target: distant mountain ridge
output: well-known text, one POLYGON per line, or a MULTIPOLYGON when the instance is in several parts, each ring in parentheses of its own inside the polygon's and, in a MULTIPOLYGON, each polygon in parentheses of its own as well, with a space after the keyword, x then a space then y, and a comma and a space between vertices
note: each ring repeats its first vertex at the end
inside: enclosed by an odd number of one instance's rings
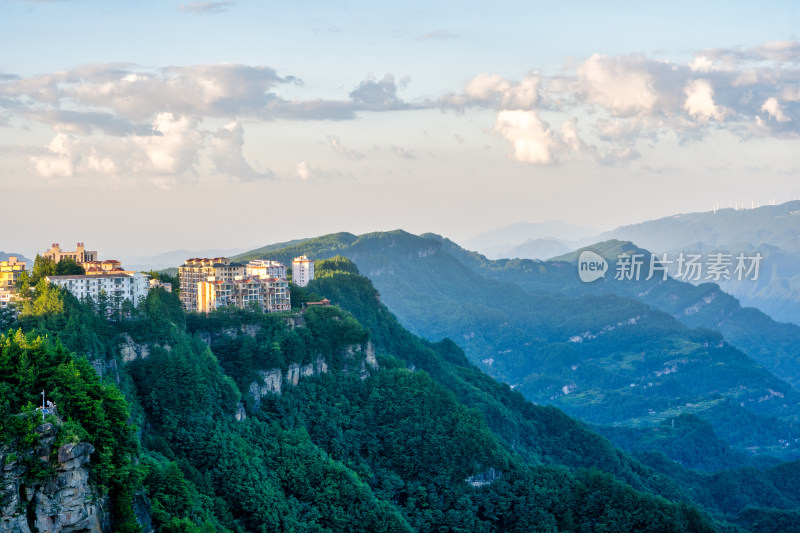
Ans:
POLYGON ((186 259, 197 257, 227 257, 236 254, 241 253, 243 249, 221 249, 191 250, 181 249, 150 256, 119 255, 113 259, 120 260, 125 268, 140 270, 157 270, 171 268, 176 268, 182 265, 186 259))
MULTIPOLYGON (((715 211, 680 214, 623 226, 592 236, 588 234, 577 240, 561 239, 562 243, 572 250, 594 243, 612 240, 629 241, 656 253, 702 253, 723 252, 735 257, 739 253, 760 253, 763 257, 762 267, 758 281, 746 284, 724 279, 718 281, 723 290, 737 297, 743 305, 757 308, 779 321, 800 324, 800 200, 776 205, 763 206, 751 209, 719 209, 715 211)), ((505 227, 487 233, 484 240, 464 242, 467 248, 477 250, 490 259, 512 258, 531 259, 546 259, 567 253, 567 249, 548 256, 549 250, 535 243, 535 239, 542 236, 534 231, 527 234, 521 230, 513 240, 505 227)))
POLYGON ((19 261, 26 262, 29 266, 29 267, 33 264, 33 260, 30 259, 19 253, 7 253, 0 250, 0 261, 8 260, 8 258, 12 256, 16 256, 19 261))
POLYGON ((564 222, 560 220, 553 220, 539 223, 525 222, 519 222, 489 231, 465 240, 463 244, 471 249, 478 250, 491 258, 512 257, 530 253, 547 256, 542 258, 553 257, 540 249, 543 244, 549 242, 551 246, 561 245, 569 249, 574 249, 570 244, 586 238, 596 233, 593 229, 564 222))
POLYGON ((415 236, 399 230, 356 236, 348 233, 327 235, 282 248, 273 245, 268 253, 244 253, 240 259, 261 257, 282 260, 302 251, 315 259, 340 255, 351 258, 380 291, 382 299, 407 327, 433 341, 449 336, 464 348, 472 361, 491 374, 513 384, 532 401, 555 404, 570 413, 596 422, 635 425, 657 424, 669 417, 691 412, 708 420, 724 439, 740 446, 766 446, 795 431, 788 420, 800 415, 798 392, 728 345, 717 332, 691 330, 666 313, 655 310, 634 298, 609 294, 566 294, 562 289, 577 279, 575 267, 566 262, 492 261, 432 234, 415 236), (538 286, 525 289, 511 276, 516 272, 537 280, 538 286), (755 436, 741 430, 745 427, 760 427, 755 436))
POLYGON ((752 209, 737 210, 729 208, 713 211, 682 214, 619 227, 595 236, 594 241, 614 239, 630 241, 656 252, 664 252, 678 249, 699 242, 712 247, 724 247, 746 242, 754 247, 763 244, 775 246, 791 254, 800 254, 800 201, 792 201, 781 204, 764 206, 752 209))

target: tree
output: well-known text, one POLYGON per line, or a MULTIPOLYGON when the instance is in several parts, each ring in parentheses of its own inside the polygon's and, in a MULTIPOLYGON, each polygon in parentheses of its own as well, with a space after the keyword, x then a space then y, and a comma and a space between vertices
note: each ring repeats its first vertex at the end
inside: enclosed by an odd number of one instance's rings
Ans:
POLYGON ((65 257, 60 260, 55 266, 55 275, 82 275, 86 274, 85 269, 77 263, 73 258, 65 257))

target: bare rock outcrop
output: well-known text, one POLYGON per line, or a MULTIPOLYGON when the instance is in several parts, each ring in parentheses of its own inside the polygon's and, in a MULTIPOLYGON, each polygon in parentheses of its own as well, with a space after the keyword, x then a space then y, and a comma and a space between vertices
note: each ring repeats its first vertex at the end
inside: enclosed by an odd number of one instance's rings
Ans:
POLYGON ((17 455, 7 448, 0 449, 0 464, 2 468, 2 483, 0 487, 0 531, 20 533, 42 532, 63 533, 107 533, 111 529, 107 519, 108 502, 98 496, 96 489, 90 485, 88 466, 94 448, 90 443, 64 444, 53 454, 52 447, 57 429, 50 423, 39 426, 36 430, 39 437, 37 447, 32 451, 26 452, 43 461, 50 461, 54 468, 54 475, 48 479, 31 481, 27 476, 27 468, 22 464, 17 455))
POLYGON ((127 334, 122 334, 122 341, 119 345, 120 354, 122 355, 123 361, 127 363, 139 358, 146 359, 150 354, 150 348, 145 344, 136 343, 132 337, 127 334))

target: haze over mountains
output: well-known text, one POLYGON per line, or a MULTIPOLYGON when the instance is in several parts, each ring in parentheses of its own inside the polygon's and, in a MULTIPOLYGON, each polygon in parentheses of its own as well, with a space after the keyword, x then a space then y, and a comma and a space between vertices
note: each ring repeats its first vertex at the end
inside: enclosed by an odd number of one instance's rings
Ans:
POLYGON ((465 241, 465 246, 494 259, 505 257, 512 258, 547 259, 559 256, 581 247, 613 239, 628 241, 660 255, 667 252, 671 257, 682 252, 706 254, 719 252, 735 256, 739 253, 760 253, 763 257, 759 280, 748 283, 722 279, 718 283, 724 291, 736 296, 745 306, 756 307, 780 322, 800 323, 800 200, 776 205, 771 205, 750 209, 720 209, 716 211, 682 214, 625 226, 594 235, 586 234, 576 239, 571 238, 576 232, 557 233, 560 226, 549 224, 539 225, 522 223, 497 229, 475 238, 465 241))
POLYGON ((558 220, 554 220, 540 223, 520 222, 492 230, 465 240, 463 244, 469 249, 478 251, 490 258, 513 257, 520 257, 545 259, 556 256, 574 249, 588 237, 597 233, 596 229, 571 224, 558 220))
MULTIPOLYGON (((202 509, 208 523, 219 521, 247 531, 286 520, 286 529, 351 514, 368 517, 360 526, 371 532, 381 523, 398 523, 406 530, 530 531, 544 518, 557 530, 640 530, 788 531, 800 524, 800 495, 796 488, 800 451, 800 325, 778 322, 710 283, 695 285, 671 278, 649 277, 652 252, 631 242, 611 238, 548 260, 490 259, 436 234, 415 235, 398 230, 360 235, 340 233, 266 246, 235 256, 234 260, 273 259, 286 263, 304 253, 317 261, 317 277, 306 287, 292 286, 294 313, 274 314, 226 307, 210 313, 185 313, 175 293, 153 290, 131 321, 107 321, 85 304, 58 290, 42 291, 18 318, 0 315, 14 327, 53 335, 125 387, 143 431, 141 443, 148 466, 186 470, 186 487, 196 486, 217 503, 202 509), (637 279, 616 279, 611 273, 591 283, 581 282, 577 258, 588 248, 609 262, 639 255, 644 268, 637 279), (366 513, 340 498, 353 492, 377 513, 366 513), (334 306, 302 306, 326 297, 334 306), (583 497, 600 502, 601 509, 585 503, 583 497)), ((166 502, 158 475, 144 480, 155 502, 166 502)), ((162 523, 182 517, 186 510, 171 507, 153 517, 162 523)))
MULTIPOLYGON (((778 323, 754 309, 743 309, 737 300, 710 283, 698 286, 677 281, 622 284, 609 279, 593 284, 580 283, 575 265, 566 260, 544 262, 528 260, 489 260, 436 235, 416 236, 400 231, 361 235, 334 234, 285 246, 273 245, 244 254, 239 259, 262 257, 285 261, 303 252, 317 259, 341 254, 353 260, 380 291, 382 300, 407 328, 435 342, 448 336, 461 346, 474 364, 521 391, 527 398, 538 403, 552 404, 587 421, 635 428, 654 427, 680 416, 692 415, 739 450, 797 458, 800 433, 794 424, 800 415, 800 397, 792 384, 800 373, 800 327, 778 323)), ((640 248, 613 240, 596 249, 611 256, 640 248)))

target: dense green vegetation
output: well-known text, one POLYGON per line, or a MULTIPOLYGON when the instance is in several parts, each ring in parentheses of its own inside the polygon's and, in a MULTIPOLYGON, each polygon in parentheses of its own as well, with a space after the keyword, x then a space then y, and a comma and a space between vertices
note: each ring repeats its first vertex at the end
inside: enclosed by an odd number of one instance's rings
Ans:
POLYGON ((609 442, 554 408, 533 406, 518 393, 482 374, 450 340, 431 344, 405 331, 379 300, 373 285, 348 261, 340 259, 319 265, 319 276, 305 294, 328 297, 342 307, 313 307, 298 315, 273 315, 231 310, 201 316, 184 314, 175 295, 157 289, 126 319, 108 320, 91 307, 56 289, 40 291, 3 341, 0 399, 3 442, 31 445, 21 437, 30 434, 31 423, 18 416, 43 388, 53 391, 70 438, 89 439, 97 448, 92 457, 94 483, 108 488, 119 509, 115 516, 120 528, 136 529, 131 520, 131 499, 148 498, 153 522, 162 531, 516 531, 609 530, 712 531, 712 519, 692 506, 689 496, 678 485, 611 446, 609 442), (251 388, 266 371, 313 363, 322 357, 328 370, 284 386, 282 394, 252 395, 251 388), (359 369, 369 340, 377 346, 379 368, 359 369))
MULTIPOLYGON (((25 334, 18 330, 0 337, 0 442, 9 443, 22 457, 36 442, 34 427, 43 422, 41 413, 33 410, 33 406, 41 403, 40 391, 44 390, 57 405, 59 414, 67 422, 60 427, 58 442, 68 442, 74 439, 86 440, 94 445, 92 472, 95 482, 112 497, 119 531, 136 531, 131 502, 132 490, 137 486, 139 473, 132 460, 139 449, 133 427, 128 424, 129 410, 124 397, 116 387, 102 385, 95 371, 85 358, 75 358, 58 342, 54 343, 33 333, 25 334), (14 415, 25 411, 25 416, 19 417, 14 415)), ((27 467, 40 481, 46 478, 46 470, 42 473, 40 460, 31 457, 27 467)))
MULTIPOLYGON (((274 245, 262 256, 284 261, 301 252, 321 259, 338 253, 348 257, 375 283, 381 298, 411 331, 434 341, 450 337, 463 347, 470 361, 491 375, 512 385, 533 402, 555 405, 571 415, 596 423, 649 428, 682 414, 694 414, 708 422, 721 438, 739 449, 750 448, 788 458, 798 457, 800 394, 769 371, 727 344, 713 321, 713 305, 679 316, 684 323, 671 316, 701 300, 706 295, 686 292, 706 290, 676 281, 660 284, 654 280, 647 284, 603 282, 583 284, 570 263, 521 260, 490 261, 435 235, 416 236, 400 231, 361 235, 335 234, 281 248, 274 245), (655 297, 671 304, 663 309, 652 303, 655 297), (624 285, 626 292, 602 289, 624 285)), ((770 339, 770 330, 757 323, 746 330, 763 353, 797 367, 799 361, 786 337, 770 339)), ((364 302, 348 302, 346 307, 368 326, 358 310, 364 302)), ((312 283, 307 290, 328 295, 312 283)), ((609 252, 620 244, 609 244, 609 252)))
POLYGON ((478 254, 467 252, 450 241, 444 240, 443 245, 446 250, 480 273, 496 279, 514 283, 528 292, 547 290, 573 296, 589 294, 615 294, 642 301, 653 308, 669 313, 689 327, 702 327, 720 332, 724 338, 777 376, 797 386, 800 373, 800 326, 788 323, 778 323, 762 312, 752 307, 742 307, 737 299, 721 290, 715 283, 693 285, 670 278, 663 282, 658 275, 649 281, 645 279, 649 272, 650 252, 626 241, 611 240, 586 247, 614 262, 618 255, 624 253, 642 254, 645 266, 640 280, 617 281, 610 275, 605 279, 587 285, 579 281, 574 266, 582 249, 553 260, 544 262, 527 260, 503 260, 491 261, 478 254))

